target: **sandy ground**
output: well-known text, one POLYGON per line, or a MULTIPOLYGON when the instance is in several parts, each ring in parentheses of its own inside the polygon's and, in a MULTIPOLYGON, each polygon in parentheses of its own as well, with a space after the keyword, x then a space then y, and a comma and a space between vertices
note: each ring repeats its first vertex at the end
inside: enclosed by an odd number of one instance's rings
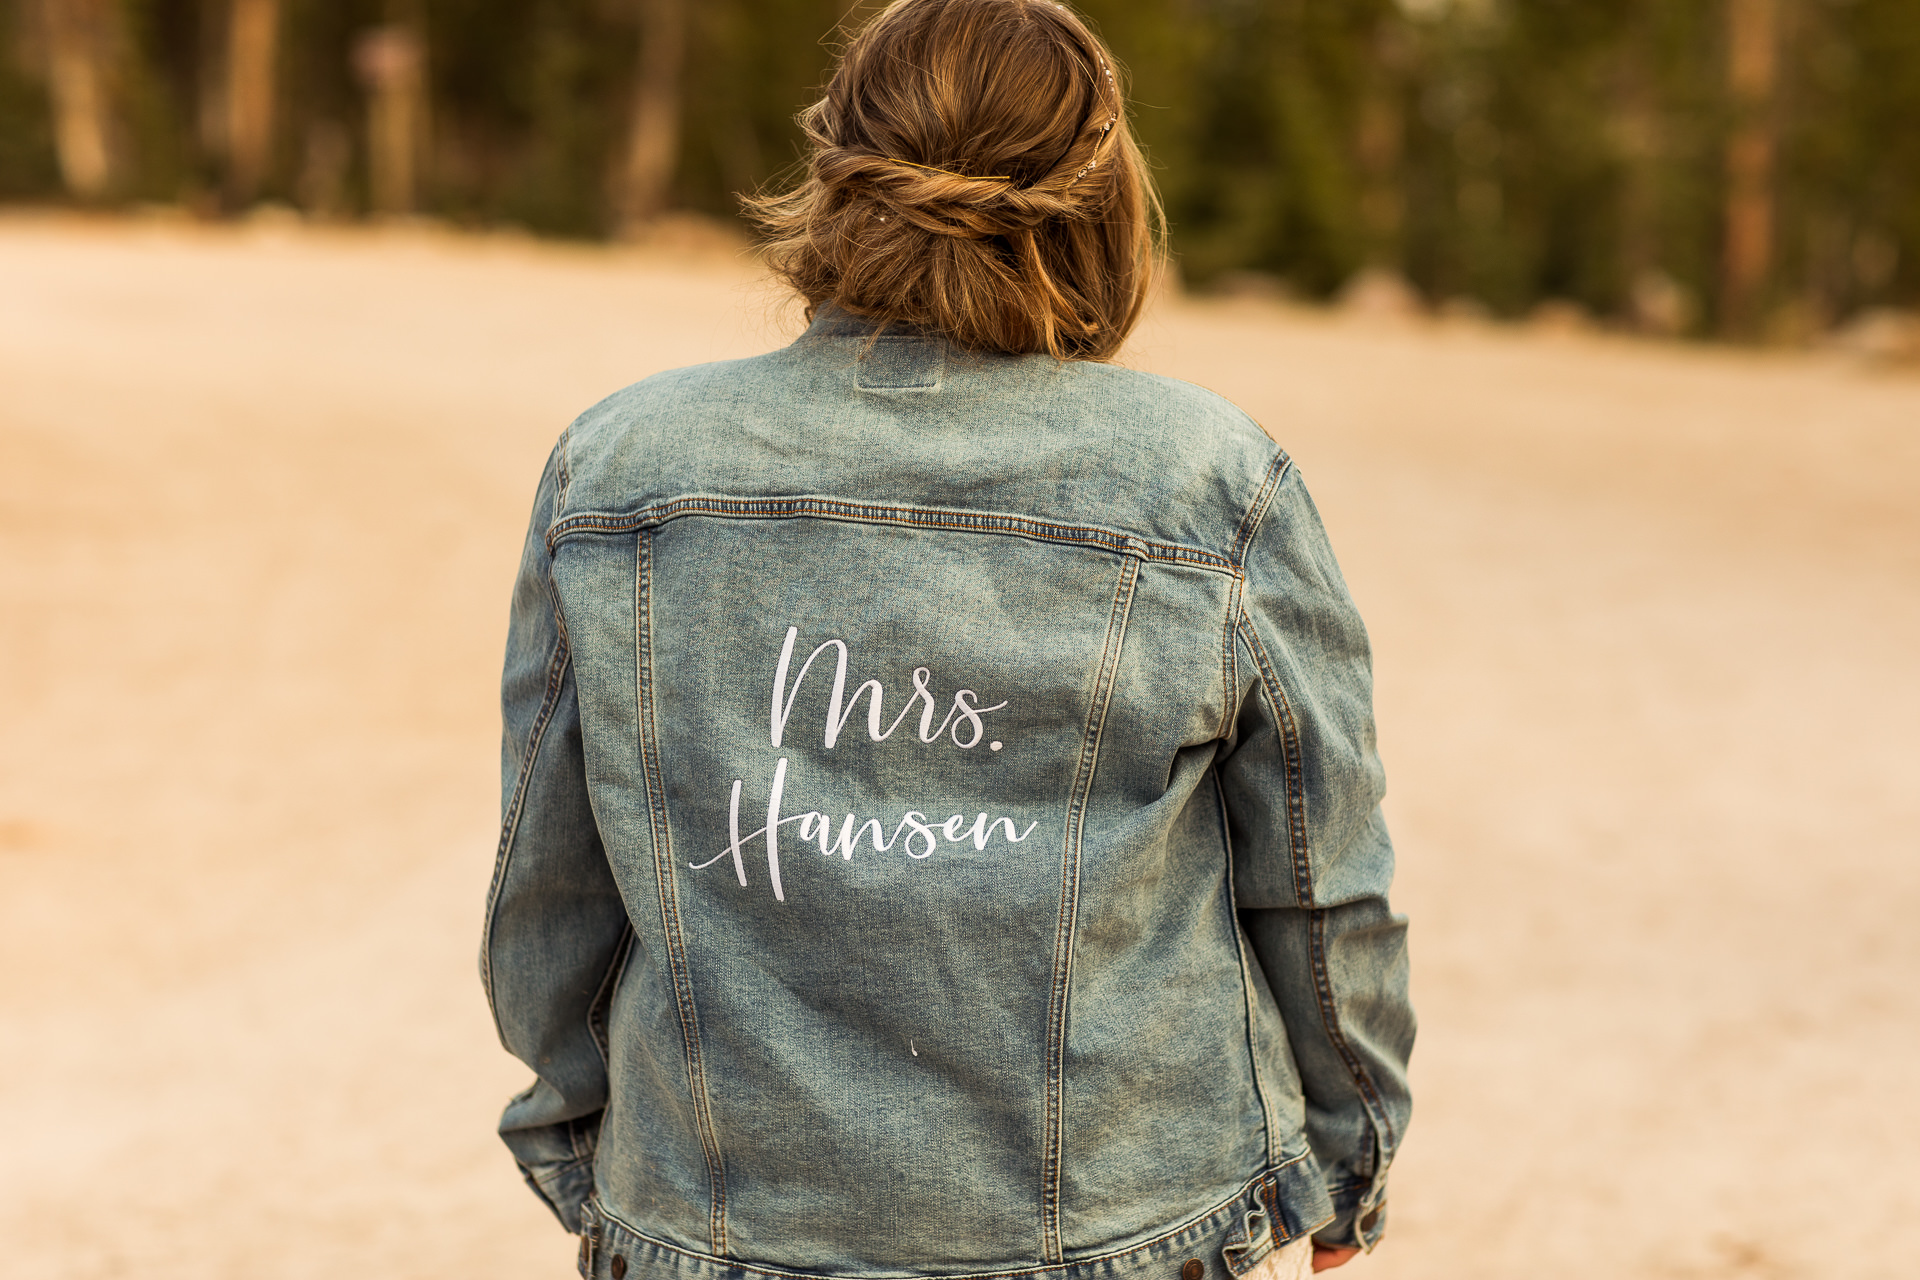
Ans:
MULTIPOLYGON (((9 1277, 563 1277, 573 1248, 519 1183, 490 1127, 523 1070, 497 1049, 471 963, 493 845, 496 673, 507 589, 534 479, 558 427, 601 394, 659 368, 762 349, 794 331, 744 263, 415 235, 230 231, 0 219, 0 1058, 0 1274, 9 1277)), ((1920 494, 1920 379, 1813 357, 1768 357, 1460 327, 1382 327, 1268 305, 1172 302, 1156 308, 1129 361, 1211 385, 1246 406, 1302 461, 1376 638, 1383 742, 1422 1014, 1416 1124, 1396 1176, 1392 1233, 1352 1277, 1910 1277, 1920 1273, 1920 494)))

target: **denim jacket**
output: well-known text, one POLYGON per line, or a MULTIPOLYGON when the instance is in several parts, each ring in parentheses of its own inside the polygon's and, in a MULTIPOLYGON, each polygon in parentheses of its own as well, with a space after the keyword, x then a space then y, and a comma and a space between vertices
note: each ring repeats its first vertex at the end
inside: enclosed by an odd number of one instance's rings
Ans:
POLYGON ((760 357, 662 373, 611 396, 567 428, 541 479, 513 601, 504 673, 503 829, 487 905, 481 971, 502 1041, 537 1077, 506 1109, 500 1130, 529 1182, 582 1241, 586 1275, 1033 1276, 1233 1280, 1297 1237, 1370 1247, 1383 1228, 1386 1172, 1409 1119, 1405 923, 1387 905, 1393 853, 1380 813, 1367 639, 1297 469, 1242 412, 1198 387, 1105 364, 967 353, 826 308, 798 342, 760 357))

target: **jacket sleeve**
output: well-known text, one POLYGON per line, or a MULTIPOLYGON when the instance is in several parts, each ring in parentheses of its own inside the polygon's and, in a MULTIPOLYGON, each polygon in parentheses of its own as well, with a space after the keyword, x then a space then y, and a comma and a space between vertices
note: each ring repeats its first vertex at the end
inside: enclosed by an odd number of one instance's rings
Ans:
POLYGON ((1234 885, 1243 927, 1282 1015, 1304 1095, 1308 1143, 1327 1180, 1335 1217, 1315 1235, 1324 1245, 1373 1247, 1384 1227, 1387 1168, 1406 1129, 1410 1108, 1406 1069, 1416 1026, 1407 990, 1406 922, 1388 906, 1394 854, 1379 808, 1385 784, 1375 748, 1369 643, 1311 500, 1291 463, 1281 460, 1282 475, 1248 545, 1235 651, 1241 699, 1233 742, 1219 769, 1234 852, 1234 885))
POLYGON ((608 1092, 603 1016, 631 932, 601 843, 587 790, 580 719, 567 633, 556 595, 545 540, 557 499, 561 455, 557 449, 541 481, 513 596, 502 686, 502 828, 488 903, 480 957, 481 976, 502 1044, 536 1073, 535 1081, 507 1105, 498 1129, 530 1185, 569 1230, 578 1230, 580 1209, 593 1188, 592 1157, 608 1092))

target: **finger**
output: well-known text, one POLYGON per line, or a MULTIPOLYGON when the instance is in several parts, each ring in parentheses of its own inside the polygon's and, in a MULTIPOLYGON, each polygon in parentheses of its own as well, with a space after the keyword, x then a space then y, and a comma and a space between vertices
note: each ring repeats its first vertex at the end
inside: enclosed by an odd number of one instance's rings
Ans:
POLYGON ((1343 1265, 1359 1253, 1358 1248, 1330 1248, 1315 1244, 1312 1258, 1312 1271, 1316 1273, 1343 1265))

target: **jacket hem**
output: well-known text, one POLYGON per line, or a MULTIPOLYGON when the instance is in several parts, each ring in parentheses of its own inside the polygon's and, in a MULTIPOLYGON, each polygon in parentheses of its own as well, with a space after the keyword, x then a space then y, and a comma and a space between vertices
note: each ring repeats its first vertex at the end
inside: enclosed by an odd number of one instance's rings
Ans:
POLYGON ((1304 1152, 1269 1171, 1263 1181, 1263 1199, 1270 1215, 1270 1230, 1273 1246, 1278 1247, 1322 1230, 1337 1218, 1336 1207, 1327 1189, 1321 1169, 1310 1153, 1304 1152))
MULTIPOLYGON (((1267 1256, 1276 1247, 1318 1229, 1284 1207, 1247 1245, 1236 1270, 1225 1261, 1226 1246, 1244 1231, 1250 1214, 1265 1219, 1264 1204, 1272 1204, 1282 1183, 1294 1191, 1300 1178, 1288 1175, 1304 1161, 1295 1161, 1249 1181, 1230 1198, 1149 1239, 1119 1249, 1056 1263, 1032 1263, 969 1271, 809 1271, 721 1257, 668 1243, 646 1233, 606 1209, 595 1195, 583 1208, 580 1274, 588 1280, 676 1277, 680 1280, 734 1280, 747 1275, 773 1280, 952 1280, 1160 1280, 1180 1272, 1185 1259, 1201 1259, 1207 1280, 1230 1280, 1267 1256), (1291 1230, 1282 1238, 1274 1229, 1285 1219, 1291 1230)), ((1316 1179, 1311 1183, 1323 1202, 1326 1194, 1316 1179)))

